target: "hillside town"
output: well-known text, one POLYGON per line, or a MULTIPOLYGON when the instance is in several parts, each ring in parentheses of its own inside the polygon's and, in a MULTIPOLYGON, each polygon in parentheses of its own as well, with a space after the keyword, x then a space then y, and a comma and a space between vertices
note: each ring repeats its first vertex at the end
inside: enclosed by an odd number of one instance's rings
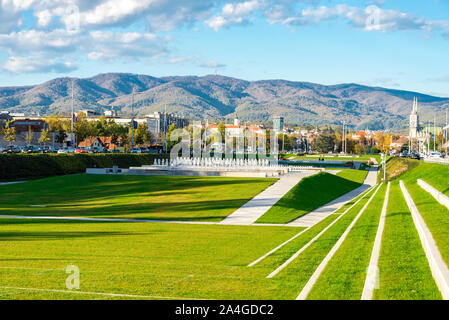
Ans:
POLYGON ((410 117, 410 124, 408 135, 390 131, 358 130, 345 124, 320 126, 291 124, 282 116, 273 117, 270 122, 271 126, 264 123, 243 121, 238 118, 223 121, 205 120, 191 120, 171 113, 157 112, 138 117, 120 115, 114 111, 98 112, 86 109, 74 112, 72 117, 68 115, 52 115, 45 117, 5 111, 0 111, 0 151, 6 153, 89 153, 111 152, 156 153, 168 152, 173 144, 169 141, 171 132, 176 129, 185 129, 192 133, 193 128, 201 129, 202 141, 213 149, 224 152, 227 140, 233 139, 234 150, 238 153, 262 153, 262 145, 250 143, 248 136, 265 137, 273 130, 278 140, 278 150, 282 153, 368 154, 385 153, 420 158, 425 156, 442 157, 447 156, 448 143, 447 138, 448 124, 444 127, 429 123, 422 125, 419 120, 418 101, 413 99, 410 117), (218 131, 223 139, 215 142, 213 137, 218 131), (242 138, 245 140, 239 150, 236 141, 242 138))

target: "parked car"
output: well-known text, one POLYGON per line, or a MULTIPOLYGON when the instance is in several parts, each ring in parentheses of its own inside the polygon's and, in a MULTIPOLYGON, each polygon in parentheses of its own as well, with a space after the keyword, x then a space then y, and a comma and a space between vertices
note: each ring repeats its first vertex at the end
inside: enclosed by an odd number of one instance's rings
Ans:
POLYGON ((86 149, 82 148, 76 148, 74 152, 75 153, 88 153, 88 151, 86 149))
POLYGON ((140 147, 141 153, 150 153, 150 150, 146 147, 140 147))
POLYGON ((22 150, 19 146, 15 146, 12 145, 5 147, 3 151, 1 152, 4 153, 21 153, 22 151, 22 150))
POLYGON ((57 153, 60 154, 74 153, 75 151, 75 149, 71 147, 67 147, 69 148, 63 148, 59 149, 57 153))
POLYGON ((102 148, 98 147, 90 147, 88 148, 87 149, 88 153, 102 153, 105 151, 102 148))
POLYGON ((121 153, 124 152, 119 149, 114 149, 109 151, 111 152, 109 153, 121 153))
POLYGON ((432 152, 426 157, 431 158, 438 159, 442 158, 442 157, 441 153, 437 152, 432 152))
POLYGON ((42 148, 42 152, 45 153, 55 153, 57 152, 56 148, 55 148, 51 146, 45 146, 43 147, 42 148))
POLYGON ((26 154, 35 153, 42 153, 42 151, 39 147, 35 146, 29 146, 27 147, 26 147, 22 149, 22 153, 28 153, 26 154))
POLYGON ((131 153, 141 154, 142 152, 140 148, 135 148, 131 150, 131 153))
POLYGON ((411 159, 413 159, 420 160, 421 158, 419 153, 415 152, 410 152, 412 153, 409 153, 407 157, 411 159))

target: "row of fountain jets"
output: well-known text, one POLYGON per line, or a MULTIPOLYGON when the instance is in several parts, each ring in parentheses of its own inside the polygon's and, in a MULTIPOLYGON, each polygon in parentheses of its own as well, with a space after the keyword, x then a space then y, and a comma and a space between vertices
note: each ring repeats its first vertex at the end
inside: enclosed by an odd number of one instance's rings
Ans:
POLYGON ((197 158, 179 157, 181 158, 167 159, 155 159, 154 165, 158 166, 171 167, 214 167, 237 168, 242 168, 240 167, 249 168, 249 167, 256 168, 263 168, 284 167, 288 167, 285 165, 280 165, 276 163, 273 163, 266 159, 229 159, 207 158, 197 158))

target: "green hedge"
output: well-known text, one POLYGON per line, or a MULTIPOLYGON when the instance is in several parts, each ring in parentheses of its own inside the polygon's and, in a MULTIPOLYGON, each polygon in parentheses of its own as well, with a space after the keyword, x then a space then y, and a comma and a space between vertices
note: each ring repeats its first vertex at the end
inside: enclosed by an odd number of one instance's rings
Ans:
POLYGON ((128 168, 131 166, 137 166, 153 164, 154 159, 164 157, 163 155, 151 154, 0 154, 0 180, 4 181, 36 178, 85 172, 86 168, 94 168, 111 167, 115 165, 121 168, 128 168))

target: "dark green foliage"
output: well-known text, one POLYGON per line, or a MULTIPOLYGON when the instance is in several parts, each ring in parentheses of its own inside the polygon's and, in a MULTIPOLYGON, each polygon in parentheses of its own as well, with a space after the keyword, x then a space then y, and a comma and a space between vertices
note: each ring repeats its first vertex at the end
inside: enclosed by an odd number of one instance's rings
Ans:
POLYGON ((128 168, 131 166, 138 166, 152 164, 155 158, 161 157, 161 155, 151 154, 0 154, 0 180, 13 180, 28 179, 85 172, 86 168, 98 167, 97 168, 111 167, 115 165, 121 168, 128 168))

